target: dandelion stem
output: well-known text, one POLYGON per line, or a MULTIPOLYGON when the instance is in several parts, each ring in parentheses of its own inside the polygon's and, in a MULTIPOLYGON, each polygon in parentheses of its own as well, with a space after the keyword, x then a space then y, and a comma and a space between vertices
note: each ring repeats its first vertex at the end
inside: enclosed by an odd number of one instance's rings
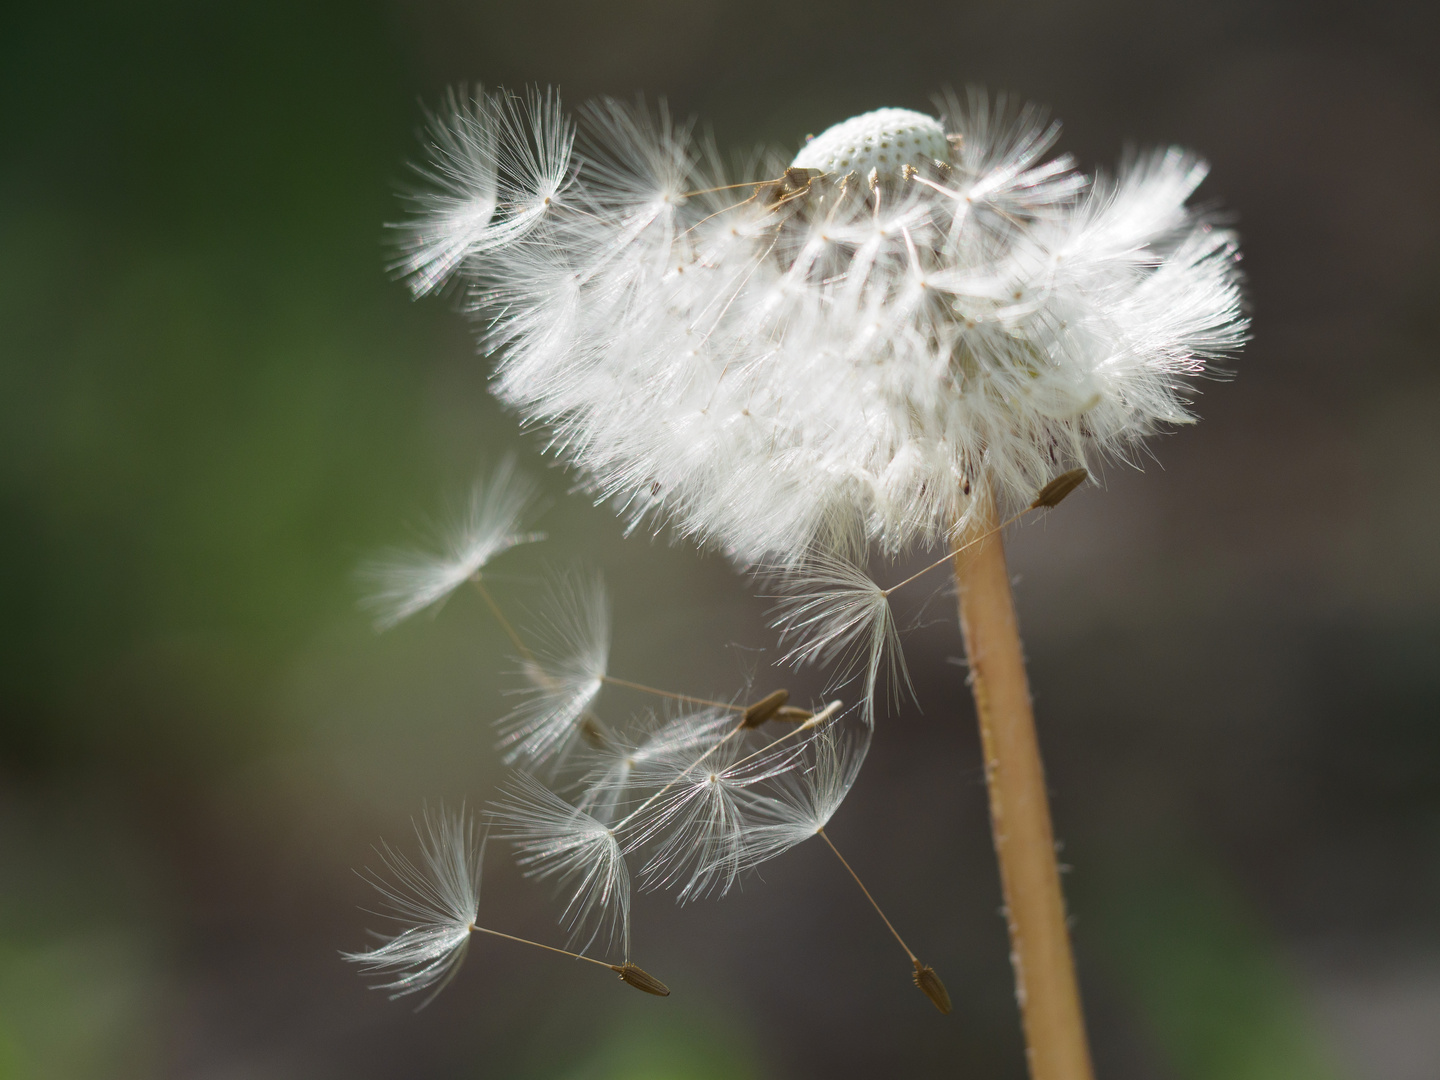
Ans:
POLYGON ((609 968, 613 968, 613 964, 564 949, 546 945, 516 936, 493 930, 476 925, 472 925, 470 929, 475 932, 480 932, 528 945, 556 953, 575 959, 593 963, 609 968))
POLYGON ((832 842, 823 827, 817 830, 818 834, 826 843, 855 881, 857 885, 905 952, 912 963, 918 968, 920 964, 917 957, 903 940, 855 871, 832 842))
POLYGON ((1089 1080, 1093 1075, 1067 924, 1045 782, 1002 539, 987 525, 999 516, 991 495, 975 539, 955 546, 954 566, 960 612, 984 754, 994 842, 1000 867, 1013 964, 1032 1080, 1089 1080))

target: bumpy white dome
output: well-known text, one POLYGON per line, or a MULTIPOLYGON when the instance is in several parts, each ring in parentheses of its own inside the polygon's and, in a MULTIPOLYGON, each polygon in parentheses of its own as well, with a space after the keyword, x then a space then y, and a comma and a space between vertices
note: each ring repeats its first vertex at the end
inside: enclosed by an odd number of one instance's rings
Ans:
POLYGON ((905 164, 918 165, 928 159, 949 160, 949 148, 942 125, 936 119, 920 112, 897 108, 882 108, 848 119, 829 128, 818 136, 812 137, 794 159, 792 167, 817 169, 827 173, 857 172, 863 176, 876 168, 882 173, 901 170, 905 164))

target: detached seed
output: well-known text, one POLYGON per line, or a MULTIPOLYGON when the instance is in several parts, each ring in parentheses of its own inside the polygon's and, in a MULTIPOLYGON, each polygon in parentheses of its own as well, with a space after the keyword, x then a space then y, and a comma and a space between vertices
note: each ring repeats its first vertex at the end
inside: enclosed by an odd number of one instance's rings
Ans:
POLYGON ((1066 472, 1053 479, 1042 488, 1030 506, 1031 509, 1054 507, 1087 480, 1089 474, 1085 468, 1078 468, 1066 472))
POLYGON ((779 689, 747 707, 744 712, 743 719, 744 726, 748 728, 758 727, 776 715, 788 701, 788 690, 779 689))
POLYGON ((951 1000, 943 983, 932 967, 915 961, 914 983, 932 1002, 941 1013, 948 1015, 951 1011, 951 1000))
POLYGON ((777 709, 773 718, 778 722, 793 723, 803 723, 813 719, 814 714, 808 710, 801 708, 789 706, 777 709))
POLYGON ((632 963, 628 962, 622 965, 611 965, 611 970, 615 971, 623 982, 635 988, 647 993, 658 996, 668 996, 671 992, 667 986, 651 975, 632 963))

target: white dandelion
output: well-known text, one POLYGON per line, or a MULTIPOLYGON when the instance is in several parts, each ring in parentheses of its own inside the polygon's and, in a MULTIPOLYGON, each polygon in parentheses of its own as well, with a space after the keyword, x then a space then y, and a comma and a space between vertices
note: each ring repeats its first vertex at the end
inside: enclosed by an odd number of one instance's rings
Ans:
POLYGON ((568 897, 561 920, 582 954, 598 942, 604 949, 619 943, 628 963, 630 947, 630 881, 626 863, 615 830, 585 811, 570 804, 528 774, 515 773, 504 801, 493 805, 491 816, 499 834, 515 843, 520 864, 526 868, 527 876, 555 880, 568 897))
MULTIPOLYGON (((945 544, 956 580, 960 617, 987 756, 991 809, 1007 826, 998 848, 1031 1058, 1056 1075, 1091 1076, 1003 540, 1008 511, 1052 506, 1095 459, 1131 460, 1147 435, 1190 421, 1195 382, 1246 340, 1236 237, 1189 203, 1207 167, 1178 147, 1133 156, 1113 175, 1083 176, 1069 157, 1051 154, 1059 132, 1039 111, 973 95, 939 102, 939 115, 883 108, 843 122, 732 182, 706 144, 665 114, 603 101, 586 112, 557 194, 514 235, 463 220, 446 246, 443 214, 421 212, 426 237, 413 273, 425 289, 462 264, 472 314, 486 323, 481 345, 495 356, 494 391, 637 526, 652 521, 721 548, 742 565, 775 569, 791 596, 779 613, 795 661, 853 662, 864 670, 866 722, 883 668, 896 691, 906 682, 888 594, 859 570, 872 550, 893 561, 914 547, 945 544), (1018 893, 1011 881, 1041 883, 1018 893)), ((689 896, 728 889, 744 866, 786 843, 831 804, 864 753, 836 746, 812 789, 787 776, 805 756, 796 746, 743 757, 743 728, 680 764, 649 763, 624 782, 657 789, 608 832, 624 832, 623 851, 652 850, 641 877, 689 896)), ((514 754, 538 760, 563 755, 604 679, 604 651, 571 646, 576 678, 535 682, 536 708, 511 720, 514 754)), ((526 122, 492 126, 494 172, 557 123, 550 98, 512 107, 526 122)), ((896 934, 920 987, 942 1012, 950 1008, 942 983, 896 934)), ((483 206, 490 174, 479 168, 473 191, 483 206)))
POLYGON ((463 962, 478 915, 484 843, 479 837, 474 820, 463 812, 448 815, 442 808, 433 812, 427 809, 415 828, 421 849, 419 865, 384 842, 378 849, 386 872, 363 874, 384 897, 387 915, 408 926, 370 950, 341 953, 344 958, 360 965, 366 972, 383 976, 377 988, 390 991, 392 998, 429 991, 422 1008, 448 983, 463 962))
POLYGON ((532 768, 563 757, 590 717, 590 710, 605 681, 610 647, 610 609, 603 579, 598 573, 571 571, 552 578, 529 633, 515 640, 523 648, 522 673, 528 685, 514 692, 521 700, 498 724, 506 763, 522 762, 532 768))
MULTIPOLYGON (((1047 157, 1059 129, 1034 111, 974 97, 942 102, 941 117, 891 108, 853 118, 810 141, 792 161, 729 191, 707 148, 666 117, 606 101, 584 115, 585 156, 574 163, 563 195, 519 237, 467 247, 476 312, 493 320, 487 343, 500 354, 496 391, 529 420, 548 426, 552 444, 637 519, 655 513, 746 558, 796 562, 810 549, 873 539, 889 552, 955 535, 989 497, 1027 498, 1051 477, 1094 453, 1123 454, 1157 426, 1188 421, 1187 380, 1244 340, 1233 237, 1186 205, 1205 168, 1194 156, 1173 149, 1135 158, 1114 179, 1079 175, 1068 157, 1047 157)), ((496 128, 496 168, 525 141, 496 128)))
POLYGON ((524 531, 523 524, 536 508, 538 490, 531 479, 518 471, 514 455, 505 455, 488 478, 474 484, 465 514, 441 534, 441 552, 392 551, 361 567, 360 576, 373 590, 361 603, 376 612, 375 626, 382 631, 425 609, 441 603, 466 582, 478 579, 481 570, 497 557, 515 546, 543 539, 543 534, 524 531))

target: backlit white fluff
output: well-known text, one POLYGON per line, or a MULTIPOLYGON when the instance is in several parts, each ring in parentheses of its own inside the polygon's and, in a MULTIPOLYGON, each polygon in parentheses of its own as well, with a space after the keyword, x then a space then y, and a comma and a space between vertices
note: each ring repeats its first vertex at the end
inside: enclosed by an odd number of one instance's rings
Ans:
MULTIPOLYGON (((635 521, 656 515, 749 561, 796 563, 813 551, 873 541, 892 554, 911 543, 938 541, 967 526, 979 494, 1025 503, 1050 478, 1095 454, 1123 454, 1158 427, 1189 421, 1187 381, 1243 340, 1234 237, 1185 205, 1206 170, 1199 160, 1174 148, 1143 155, 1091 183, 1064 157, 1046 158, 1058 132, 1036 112, 975 96, 943 102, 939 119, 895 109, 852 120, 846 132, 907 130, 915 137, 892 155, 876 144, 853 158, 875 171, 841 171, 849 157, 803 152, 796 162, 836 162, 831 171, 785 171, 788 155, 774 155, 744 181, 777 181, 729 191, 709 149, 666 116, 608 101, 590 107, 572 156, 564 120, 548 105, 531 104, 528 124, 495 124, 470 137, 465 110, 451 110, 450 141, 435 137, 440 194, 464 192, 466 172, 447 162, 492 157, 499 176, 523 146, 546 146, 545 165, 497 200, 538 209, 511 233, 461 215, 447 228, 446 203, 423 205, 412 273, 422 291, 454 264, 464 271, 476 313, 489 321, 485 344, 499 354, 496 391, 588 474, 598 495, 616 498, 635 521)), ((515 99, 499 95, 475 115, 515 114, 515 99)), ((475 208, 488 200, 489 172, 475 168, 475 208)))
POLYGON ((442 810, 425 812, 422 822, 415 826, 422 850, 419 865, 384 843, 379 850, 386 874, 367 873, 367 878, 386 899, 386 914, 407 926, 371 950, 341 953, 344 958, 362 965, 364 970, 387 978, 376 987, 391 991, 391 998, 431 990, 421 1007, 445 986, 463 961, 478 916, 483 850, 473 819, 462 812, 450 815, 442 810))
POLYGON ((709 749, 736 726, 736 714, 718 709, 704 709, 658 721, 652 716, 643 717, 628 731, 607 731, 597 746, 587 749, 582 762, 588 767, 580 780, 578 805, 605 822, 613 821, 629 801, 636 786, 657 763, 695 757, 709 749))
POLYGON ((843 679, 859 669, 864 678, 863 715, 867 724, 873 725, 875 694, 881 670, 885 668, 892 697, 911 685, 888 596, 865 572, 841 556, 818 551, 798 566, 779 576, 788 594, 780 598, 773 620, 789 650, 782 658, 782 663, 836 665, 843 679))
POLYGON ((376 628, 386 630, 413 614, 444 601, 453 591, 477 576, 489 562, 512 547, 544 538, 541 534, 522 532, 523 522, 535 509, 537 490, 532 480, 517 471, 514 455, 504 457, 489 478, 474 485, 465 515, 440 536, 444 550, 438 554, 408 551, 393 551, 362 567, 359 574, 374 590, 362 603, 376 612, 376 628))
POLYGON ((746 829, 741 839, 740 869, 748 869, 777 856, 820 832, 835 814, 853 786, 868 752, 872 728, 867 724, 855 724, 852 719, 841 715, 825 723, 806 744, 804 764, 776 778, 770 798, 756 808, 759 822, 746 829))
POLYGON ((626 852, 653 844, 651 855, 640 871, 646 888, 677 888, 680 901, 713 893, 726 894, 742 870, 743 837, 757 810, 768 799, 764 786, 795 768, 803 749, 794 739, 757 751, 747 751, 743 740, 736 738, 718 742, 713 750, 702 754, 676 755, 667 760, 646 764, 640 771, 640 783, 654 786, 660 795, 636 818, 626 836, 626 852))
POLYGON ((608 597, 600 574, 571 571, 550 580, 545 599, 527 636, 535 644, 529 655, 522 657, 522 671, 528 685, 515 692, 522 700, 499 723, 506 762, 534 768, 563 757, 581 731, 581 725, 604 683, 610 647, 610 617, 608 597))
POLYGON ((586 812, 573 806, 527 774, 516 773, 507 798, 491 812, 499 833, 516 844, 518 860, 530 876, 557 879, 568 898, 561 922, 571 931, 573 945, 582 953, 598 942, 603 949, 619 943, 628 962, 630 943, 630 885, 627 867, 614 830, 586 812))
POLYGON ((568 180, 573 129, 559 113, 558 100, 553 94, 531 95, 524 104, 510 95, 487 95, 478 86, 473 94, 463 89, 449 91, 439 112, 429 114, 426 132, 430 161, 415 168, 424 186, 409 197, 415 212, 408 222, 398 225, 400 256, 391 267, 407 278, 416 296, 438 289, 467 257, 526 236, 549 213, 568 180))

